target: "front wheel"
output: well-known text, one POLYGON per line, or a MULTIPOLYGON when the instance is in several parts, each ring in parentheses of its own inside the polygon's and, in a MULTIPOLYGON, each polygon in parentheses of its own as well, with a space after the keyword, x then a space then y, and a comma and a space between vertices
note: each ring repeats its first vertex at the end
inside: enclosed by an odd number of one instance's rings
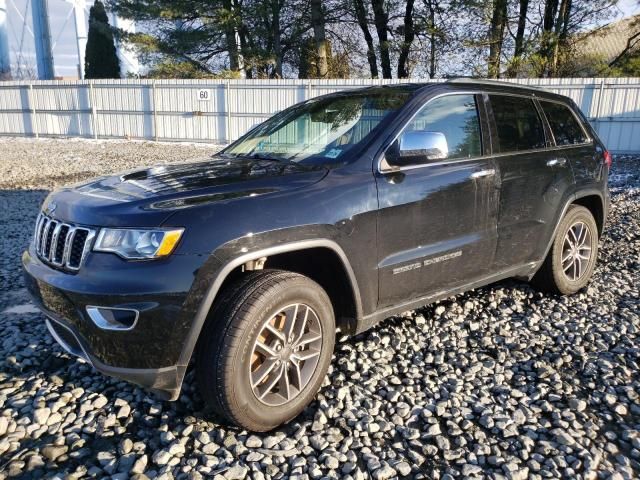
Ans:
POLYGON ((205 401, 218 413, 232 422, 252 431, 268 431, 296 417, 311 401, 319 389, 332 357, 335 339, 335 321, 331 302, 324 290, 315 281, 296 273, 266 270, 252 273, 228 290, 226 297, 221 299, 204 331, 196 362, 197 380, 205 401))
POLYGON ((587 208, 577 205, 572 205, 569 209, 559 225, 550 250, 543 264, 532 280, 533 285, 546 291, 564 294, 574 294, 589 283, 595 267, 598 251, 598 230, 594 217, 587 208))

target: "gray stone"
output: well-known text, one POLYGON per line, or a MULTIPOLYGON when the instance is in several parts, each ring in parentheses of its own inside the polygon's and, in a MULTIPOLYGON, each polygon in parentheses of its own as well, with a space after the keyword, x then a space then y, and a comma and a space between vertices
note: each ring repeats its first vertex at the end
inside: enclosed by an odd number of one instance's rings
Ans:
POLYGON ((374 480, 386 480, 391 478, 396 475, 396 471, 388 465, 384 464, 379 468, 372 472, 372 476, 374 480))
POLYGON ((50 445, 45 447, 41 450, 41 454, 50 461, 54 461, 58 458, 63 455, 68 451, 68 447, 63 445, 50 445))
POLYGON ((33 417, 35 422, 40 425, 46 425, 51 412, 50 408, 39 408, 35 410, 34 409, 33 417))
POLYGON ((234 465, 224 472, 224 478, 228 480, 243 480, 246 476, 248 471, 248 467, 241 465, 237 464, 234 465))
POLYGON ((152 461, 156 464, 160 466, 166 465, 170 460, 172 456, 167 450, 159 450, 154 453, 152 457, 152 461))
POLYGON ((258 448, 262 447, 263 443, 261 439, 257 436, 256 435, 252 435, 247 438, 245 442, 244 442, 246 447, 251 448, 258 448))

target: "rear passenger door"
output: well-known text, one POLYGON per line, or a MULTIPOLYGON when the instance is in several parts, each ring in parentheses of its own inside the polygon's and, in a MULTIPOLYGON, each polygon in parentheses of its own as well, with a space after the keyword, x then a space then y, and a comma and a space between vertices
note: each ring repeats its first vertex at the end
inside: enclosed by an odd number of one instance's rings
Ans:
POLYGON ((536 101, 531 96, 488 94, 488 113, 493 119, 493 149, 501 181, 498 221, 498 237, 494 270, 499 271, 539 260, 556 222, 556 213, 573 181, 571 169, 564 152, 553 149, 551 134, 546 126, 536 101))

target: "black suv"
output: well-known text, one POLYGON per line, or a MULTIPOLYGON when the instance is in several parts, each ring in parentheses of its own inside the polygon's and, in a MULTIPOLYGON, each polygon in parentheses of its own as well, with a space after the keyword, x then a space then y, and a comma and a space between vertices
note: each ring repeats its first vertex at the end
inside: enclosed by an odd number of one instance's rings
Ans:
POLYGON ((89 362, 99 371, 142 385, 169 399, 177 399, 187 366, 194 360, 197 380, 205 401, 216 412, 249 430, 265 431, 294 418, 314 397, 324 378, 333 353, 336 331, 355 335, 387 317, 507 277, 523 278, 548 291, 571 294, 586 286, 593 271, 608 206, 607 177, 612 158, 573 102, 565 97, 530 88, 489 82, 461 80, 438 83, 373 87, 327 95, 300 103, 273 116, 213 157, 198 162, 140 169, 55 191, 46 200, 36 223, 34 240, 22 257, 29 291, 47 316, 46 325, 63 348, 89 362))

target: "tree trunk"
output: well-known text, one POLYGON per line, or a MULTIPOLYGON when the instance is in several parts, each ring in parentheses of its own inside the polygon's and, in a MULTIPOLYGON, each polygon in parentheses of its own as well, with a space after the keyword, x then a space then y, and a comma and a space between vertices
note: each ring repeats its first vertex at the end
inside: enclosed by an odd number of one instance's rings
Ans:
POLYGON ((553 77, 557 75, 559 59, 559 50, 566 42, 567 31, 571 8, 571 0, 562 0, 560 6, 554 28, 553 45, 550 66, 550 70, 549 74, 553 77))
POLYGON ((546 0, 545 5, 543 20, 543 33, 552 31, 555 23, 555 20, 558 7, 558 0, 546 0))
POLYGON ((489 78, 499 78, 500 74, 500 66, 502 49, 504 37, 504 33, 507 17, 507 0, 494 0, 494 4, 489 36, 490 46, 490 50, 488 62, 488 74, 489 78))
POLYGON ((319 78, 326 78, 328 74, 328 47, 326 39, 325 24, 325 19, 322 7, 322 0, 311 0, 311 20, 313 28, 316 51, 317 59, 317 70, 319 78))
MULTIPOLYGON (((239 71, 239 58, 238 45, 236 39, 235 26, 235 22, 226 22, 224 27, 225 39, 229 56, 230 71, 239 71)), ((223 0, 223 7, 231 15, 233 11, 232 0, 223 0)))
POLYGON ((273 47, 276 65, 275 66, 275 74, 276 78, 283 78, 282 65, 283 61, 282 54, 281 36, 280 15, 280 6, 281 8, 280 0, 272 0, 271 7, 272 5, 272 25, 273 47))
POLYGON ((527 17, 529 2, 529 0, 519 0, 519 9, 517 29, 515 38, 514 55, 508 70, 508 76, 513 77, 517 76, 519 61, 524 53, 524 38, 527 22, 527 17))
POLYGON ((551 61, 553 53, 554 35, 554 28, 558 6, 558 0, 546 0, 543 17, 542 34, 540 53, 541 57, 545 60, 545 65, 544 70, 542 73, 543 76, 548 76, 551 69, 551 61))
POLYGON ((354 5, 356 13, 356 18, 361 29, 367 45, 367 57, 370 68, 372 78, 379 78, 378 70, 373 39, 369 30, 367 16, 367 11, 363 0, 354 0, 354 5))
POLYGON ((374 21, 379 41, 381 66, 383 75, 383 78, 388 79, 392 78, 388 37, 388 15, 384 8, 384 0, 372 0, 372 4, 374 16, 374 21))
POLYGON ((514 56, 518 58, 521 57, 524 52, 524 37, 526 28, 528 8, 529 4, 529 0, 520 0, 518 23, 516 34, 515 43, 515 47, 514 56))
POLYGON ((407 0, 406 4, 404 20, 404 41, 401 46, 398 62, 398 71, 397 69, 398 78, 409 78, 408 58, 413 41, 415 37, 415 33, 413 21, 413 14, 414 0, 407 0))
POLYGON ((431 79, 435 78, 436 72, 436 57, 437 51, 436 40, 437 38, 435 24, 435 9, 434 0, 428 0, 429 16, 430 42, 429 69, 429 78, 431 79))
POLYGON ((233 0, 233 6, 234 14, 238 27, 239 51, 243 58, 242 67, 245 73, 245 78, 249 79, 253 78, 253 67, 250 62, 248 63, 244 60, 247 58, 250 49, 249 44, 250 43, 249 36, 244 20, 241 0, 233 0))

